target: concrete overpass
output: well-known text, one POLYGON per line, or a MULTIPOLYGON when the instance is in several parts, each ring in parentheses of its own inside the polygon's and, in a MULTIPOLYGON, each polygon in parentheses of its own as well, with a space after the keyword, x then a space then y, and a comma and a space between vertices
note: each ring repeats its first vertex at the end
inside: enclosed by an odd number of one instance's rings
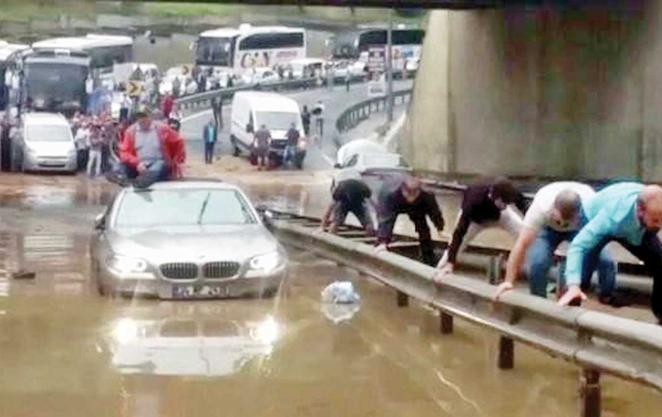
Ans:
POLYGON ((445 172, 593 178, 638 177, 647 181, 662 181, 662 95, 659 91, 662 81, 662 14, 659 0, 632 2, 607 2, 608 5, 575 7, 561 6, 512 7, 482 10, 435 10, 430 13, 422 59, 402 143, 403 152, 416 167, 445 172))

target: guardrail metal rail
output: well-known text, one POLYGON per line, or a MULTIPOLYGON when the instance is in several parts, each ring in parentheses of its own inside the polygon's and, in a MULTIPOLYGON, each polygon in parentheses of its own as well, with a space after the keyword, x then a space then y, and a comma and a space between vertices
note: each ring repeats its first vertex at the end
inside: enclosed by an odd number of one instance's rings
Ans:
MULTIPOLYGON (((337 131, 342 133, 352 129, 363 121, 369 119, 373 113, 385 111, 387 103, 387 96, 382 96, 369 99, 351 106, 340 115, 336 121, 336 127, 337 131)), ((393 93, 394 105, 402 105, 408 103, 411 99, 412 89, 405 89, 393 93)))
MULTIPOLYGON (((393 252, 376 253, 359 228, 343 226, 337 235, 319 232, 319 219, 266 210, 270 227, 278 238, 287 245, 311 252, 356 270, 394 289, 398 307, 407 307, 410 297, 439 311, 441 335, 451 335, 455 317, 486 328, 499 334, 499 347, 496 362, 500 369, 512 369, 515 364, 515 342, 523 343, 552 356, 575 364, 579 367, 580 405, 579 415, 583 417, 598 417, 601 413, 601 395, 600 376, 604 373, 662 390, 662 330, 659 326, 618 317, 577 307, 560 307, 552 301, 517 292, 505 293, 497 304, 493 301, 495 287, 485 282, 458 275, 449 275, 439 287, 431 282, 436 269, 393 252)), ((400 237, 406 245, 414 239, 400 237)))

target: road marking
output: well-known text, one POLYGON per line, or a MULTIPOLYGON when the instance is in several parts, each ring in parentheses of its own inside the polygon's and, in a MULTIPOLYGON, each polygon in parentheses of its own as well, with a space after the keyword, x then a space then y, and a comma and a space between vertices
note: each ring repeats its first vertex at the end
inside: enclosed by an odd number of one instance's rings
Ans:
POLYGON ((213 115, 212 109, 208 109, 201 112, 195 113, 191 115, 185 117, 181 119, 181 124, 183 124, 195 119, 205 116, 213 115))

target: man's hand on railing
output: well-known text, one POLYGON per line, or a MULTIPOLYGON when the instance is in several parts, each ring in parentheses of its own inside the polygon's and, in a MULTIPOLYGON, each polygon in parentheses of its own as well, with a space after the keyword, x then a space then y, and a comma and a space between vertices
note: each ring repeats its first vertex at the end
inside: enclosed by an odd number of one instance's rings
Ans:
POLYGON ((500 297, 505 293, 512 290, 514 287, 512 283, 507 281, 505 281, 500 284, 497 287, 494 297, 494 301, 496 302, 500 301, 500 297))

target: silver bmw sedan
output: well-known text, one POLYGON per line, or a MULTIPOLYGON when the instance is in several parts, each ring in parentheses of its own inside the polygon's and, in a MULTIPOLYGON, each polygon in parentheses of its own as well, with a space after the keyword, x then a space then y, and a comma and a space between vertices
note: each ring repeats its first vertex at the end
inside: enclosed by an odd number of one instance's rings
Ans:
POLYGON ((95 226, 96 232, 90 245, 91 272, 101 294, 141 295, 169 299, 189 299, 235 297, 253 294, 264 296, 274 296, 287 274, 287 257, 285 251, 267 229, 246 196, 238 187, 215 181, 185 181, 159 182, 145 190, 126 188, 119 192, 106 211, 97 217, 95 226))

